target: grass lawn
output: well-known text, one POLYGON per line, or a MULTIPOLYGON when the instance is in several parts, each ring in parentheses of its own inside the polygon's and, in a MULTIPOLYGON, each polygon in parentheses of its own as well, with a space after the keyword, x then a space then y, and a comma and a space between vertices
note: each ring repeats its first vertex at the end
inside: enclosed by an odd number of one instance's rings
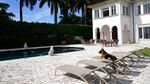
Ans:
POLYGON ((145 56, 149 56, 150 57, 150 48, 147 48, 148 47, 144 48, 145 49, 137 50, 137 51, 135 51, 132 53, 137 52, 138 55, 140 53, 141 54, 145 56), (139 52, 139 53, 138 52, 139 52))

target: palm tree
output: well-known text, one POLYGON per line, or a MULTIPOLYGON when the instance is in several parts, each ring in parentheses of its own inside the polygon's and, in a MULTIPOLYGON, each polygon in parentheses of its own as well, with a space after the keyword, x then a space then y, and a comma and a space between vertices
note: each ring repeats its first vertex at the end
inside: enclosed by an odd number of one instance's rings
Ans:
POLYGON ((88 10, 87 5, 97 2, 103 1, 105 0, 77 0, 76 4, 78 5, 76 6, 78 11, 81 10, 82 12, 82 20, 84 24, 87 24, 87 15, 88 11, 87 13, 88 10))
MULTIPOLYGON (((78 11, 79 12, 81 10, 82 11, 82 20, 84 24, 86 24, 86 11, 87 11, 87 4, 89 2, 89 0, 72 0, 72 2, 70 3, 70 9, 71 11, 75 12, 75 11, 78 11)), ((91 1, 91 0, 90 1, 91 1)))
POLYGON ((55 13, 54 14, 55 25, 56 23, 57 25, 57 16, 58 12, 59 0, 52 0, 51 9, 51 14, 55 13))
POLYGON ((69 8, 71 13, 75 13, 76 11, 80 12, 77 10, 78 3, 78 0, 70 0, 69 4, 69 8))
POLYGON ((59 4, 60 10, 61 15, 63 15, 63 17, 67 17, 68 16, 69 8, 69 4, 70 6, 69 1, 70 0, 65 1, 67 0, 62 0, 62 2, 61 0, 59 4))
POLYGON ((50 9, 51 14, 54 14, 54 20, 56 25, 57 23, 57 17, 59 5, 59 0, 41 0, 40 3, 39 7, 42 8, 46 2, 48 5, 48 6, 50 9))
POLYGON ((23 19, 23 10, 22 10, 24 5, 26 5, 26 7, 29 7, 30 4, 30 9, 32 10, 35 5, 37 1, 38 0, 21 0, 19 1, 20 13, 20 20, 22 23, 23 19))
POLYGON ((75 11, 78 11, 78 13, 81 8, 82 12, 82 17, 85 22, 84 22, 86 25, 86 14, 87 6, 88 2, 92 2, 94 0, 40 0, 40 4, 39 7, 42 8, 46 2, 47 4, 50 9, 51 14, 55 14, 54 15, 55 24, 57 24, 57 18, 58 8, 60 8, 60 11, 63 16, 64 14, 64 17, 67 17, 68 15, 69 9, 71 13, 75 13, 75 11))
POLYGON ((87 1, 86 0, 82 0, 81 6, 82 4, 81 8, 82 6, 82 13, 83 23, 86 24, 87 24, 86 18, 87 14, 87 1))

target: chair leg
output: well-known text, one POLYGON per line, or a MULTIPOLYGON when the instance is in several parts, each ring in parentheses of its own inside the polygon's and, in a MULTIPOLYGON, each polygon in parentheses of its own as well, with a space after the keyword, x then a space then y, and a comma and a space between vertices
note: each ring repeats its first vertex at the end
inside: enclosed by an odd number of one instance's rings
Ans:
MULTIPOLYGON (((96 77, 101 80, 106 84, 108 84, 104 79, 100 77, 94 72, 93 72, 96 77)), ((102 83, 103 82, 99 83, 102 84, 102 83)))

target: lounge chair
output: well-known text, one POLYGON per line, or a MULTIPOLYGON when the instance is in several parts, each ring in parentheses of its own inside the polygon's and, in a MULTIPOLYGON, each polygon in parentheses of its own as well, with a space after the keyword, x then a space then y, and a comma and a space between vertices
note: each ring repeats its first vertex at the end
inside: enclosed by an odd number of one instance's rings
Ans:
POLYGON ((113 55, 117 57, 119 59, 115 61, 114 60, 114 64, 118 66, 116 67, 121 67, 119 68, 123 67, 123 71, 125 71, 127 69, 129 71, 131 71, 129 67, 130 66, 134 64, 134 63, 138 63, 140 59, 141 60, 143 57, 144 59, 144 56, 142 52, 142 51, 141 50, 143 49, 139 49, 139 50, 137 50, 133 52, 118 52, 120 53, 116 52, 110 53, 113 55), (139 51, 140 51, 141 51, 140 53, 139 51))
MULTIPOLYGON (((105 71, 107 73, 105 77, 109 76, 109 79, 113 78, 112 77, 116 79, 117 81, 117 77, 112 74, 115 72, 118 74, 118 72, 121 72, 121 71, 117 69, 117 65, 114 64, 114 62, 106 61, 107 60, 103 61, 93 60, 89 60, 83 59, 85 60, 81 60, 77 62, 77 65, 82 64, 84 64, 88 66, 93 66, 99 68, 101 70, 105 71)), ((122 73, 123 73, 124 72, 122 72, 122 73)))
POLYGON ((112 52, 111 54, 117 57, 119 60, 120 61, 126 65, 128 66, 132 65, 137 61, 135 60, 134 59, 135 56, 132 56, 135 54, 128 52, 112 52))
MULTIPOLYGON (((100 61, 96 60, 98 61, 94 60, 88 60, 84 59, 86 60, 81 60, 77 62, 77 66, 79 64, 83 64, 96 67, 101 67, 101 69, 104 69, 108 74, 106 75, 110 77, 111 80, 111 77, 114 77, 113 72, 116 72, 117 76, 119 72, 125 77, 128 78, 122 70, 119 69, 119 67, 124 67, 124 69, 123 69, 124 71, 126 67, 129 71, 130 69, 128 67, 127 68, 125 64, 124 66, 125 63, 119 60, 113 62, 105 61, 100 61), (111 72, 110 70, 111 67, 111 72)), ((116 76, 115 78, 117 78, 116 76)))
POLYGON ((138 63, 143 57, 144 59, 144 56, 142 52, 138 52, 142 50, 142 49, 138 50, 137 50, 133 52, 118 52, 120 53, 116 52, 111 53, 116 56, 117 56, 118 59, 119 57, 120 61, 121 61, 125 63, 129 66, 135 64, 133 63, 138 63))
POLYGON ((137 57, 138 59, 135 61, 138 62, 142 59, 144 58, 144 53, 143 55, 142 49, 141 49, 131 52, 131 55, 133 55, 137 57))
POLYGON ((55 72, 55 77, 56 75, 57 70, 60 70, 65 72, 70 73, 79 77, 88 84, 91 84, 89 83, 95 80, 89 81, 88 77, 89 78, 92 79, 90 77, 92 76, 97 78, 98 80, 102 80, 100 81, 106 84, 108 84, 104 79, 96 74, 95 75, 95 71, 97 71, 97 69, 95 69, 93 70, 81 67, 70 65, 61 65, 63 66, 56 67, 55 72))

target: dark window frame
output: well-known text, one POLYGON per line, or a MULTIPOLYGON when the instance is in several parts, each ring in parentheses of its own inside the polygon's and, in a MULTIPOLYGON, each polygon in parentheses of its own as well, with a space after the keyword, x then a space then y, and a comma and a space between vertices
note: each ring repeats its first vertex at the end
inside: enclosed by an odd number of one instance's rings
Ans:
POLYGON ((141 5, 138 5, 138 15, 142 14, 141 13, 141 5))
POLYGON ((150 3, 146 3, 148 4, 144 4, 143 7, 143 13, 146 14, 150 13, 150 3))
POLYGON ((97 19, 101 16, 99 14, 99 10, 97 10, 99 9, 95 10, 94 14, 95 13, 94 15, 96 16, 94 16, 96 20, 97 19))
POLYGON ((109 8, 106 8, 102 9, 102 11, 103 17, 107 17, 110 16, 109 11, 110 11, 109 8))

